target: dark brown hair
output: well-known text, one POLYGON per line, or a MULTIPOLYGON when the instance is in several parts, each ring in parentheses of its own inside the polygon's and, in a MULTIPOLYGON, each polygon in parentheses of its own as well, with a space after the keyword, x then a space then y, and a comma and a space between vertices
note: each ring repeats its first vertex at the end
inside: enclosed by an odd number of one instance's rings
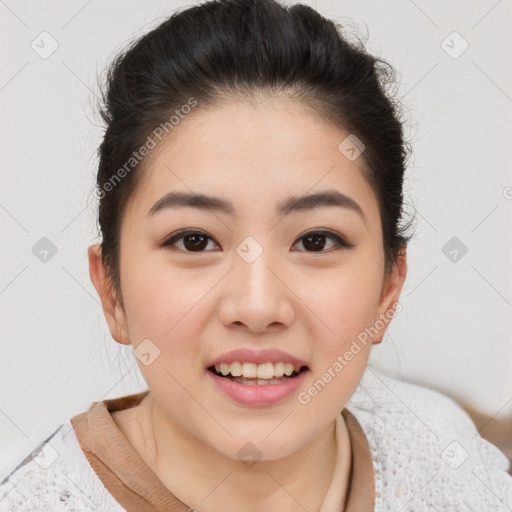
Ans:
POLYGON ((274 95, 284 94, 313 110, 321 117, 357 137, 364 145, 364 172, 378 199, 384 244, 385 270, 390 271, 400 251, 409 240, 401 223, 403 211, 403 182, 409 146, 405 141, 399 106, 386 87, 394 83, 395 71, 388 63, 367 53, 362 43, 349 42, 340 24, 325 18, 312 8, 301 4, 286 7, 273 0, 211 0, 175 13, 158 26, 129 45, 109 66, 100 109, 106 128, 100 148, 96 191, 99 197, 98 217, 103 261, 115 290, 120 290, 119 266, 120 230, 125 206, 135 190, 148 157, 141 155, 146 148, 193 108, 197 110, 236 96, 251 100, 258 94, 274 95))

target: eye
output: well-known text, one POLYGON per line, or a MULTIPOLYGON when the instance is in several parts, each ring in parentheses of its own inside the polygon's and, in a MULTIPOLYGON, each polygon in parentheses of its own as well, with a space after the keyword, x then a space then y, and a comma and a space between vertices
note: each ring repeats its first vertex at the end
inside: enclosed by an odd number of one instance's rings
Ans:
POLYGON ((173 234, 161 244, 161 247, 166 247, 177 244, 176 242, 183 240, 183 246, 177 248, 187 252, 204 252, 204 249, 207 245, 207 239, 214 241, 210 236, 203 232, 198 230, 186 229, 173 234))
MULTIPOLYGON (((159 245, 163 247, 175 246, 179 249, 186 252, 205 252, 204 250, 208 244, 208 240, 214 241, 212 237, 201 231, 192 229, 186 229, 173 234, 159 245), (177 242, 182 242, 182 247, 178 246, 177 242)), ((298 239, 294 246, 301 241, 306 248, 306 252, 330 252, 322 250, 326 247, 325 239, 330 239, 340 248, 350 248, 354 246, 348 243, 343 237, 333 232, 322 230, 315 230, 307 233, 298 239)))
POLYGON ((326 245, 325 238, 330 239, 335 242, 335 246, 338 244, 339 248, 334 250, 340 250, 340 248, 350 248, 354 246, 348 243, 343 237, 333 232, 322 230, 315 230, 307 233, 298 239, 298 243, 302 241, 303 246, 309 248, 308 252, 333 252, 331 251, 323 251, 326 245))

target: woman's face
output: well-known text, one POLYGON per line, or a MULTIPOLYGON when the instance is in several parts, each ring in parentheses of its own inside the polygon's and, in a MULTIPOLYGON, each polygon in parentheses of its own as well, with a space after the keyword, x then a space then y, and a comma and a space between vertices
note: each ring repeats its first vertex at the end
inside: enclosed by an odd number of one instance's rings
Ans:
POLYGON ((382 318, 397 301, 404 275, 385 278, 381 226, 377 200, 361 171, 362 158, 345 134, 324 123, 288 100, 276 100, 254 107, 242 102, 226 103, 211 110, 196 111, 180 123, 157 150, 126 210, 122 223, 120 253, 120 277, 124 311, 118 306, 115 313, 121 332, 107 316, 112 333, 119 342, 133 344, 142 374, 167 421, 230 458, 242 458, 239 450, 250 442, 259 450, 262 459, 277 459, 296 451, 331 424, 355 390, 366 366, 372 341, 380 340, 384 331, 382 318), (211 374, 210 365, 222 362, 302 362, 308 369, 280 384, 248 385, 211 374), (188 204, 162 200, 170 193, 216 197, 215 202, 188 204), (165 247, 164 242, 185 228, 186 232, 165 247), (245 354, 229 357, 232 350, 247 350, 245 354))

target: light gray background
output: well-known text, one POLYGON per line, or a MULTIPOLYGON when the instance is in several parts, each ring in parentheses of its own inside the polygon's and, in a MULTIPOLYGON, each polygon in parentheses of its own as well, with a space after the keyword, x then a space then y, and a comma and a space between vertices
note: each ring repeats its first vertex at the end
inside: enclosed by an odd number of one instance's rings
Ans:
MULTIPOLYGON (((511 280, 511 141, 512 73, 510 65, 512 6, 511 0, 433 2, 404 0, 384 1, 304 1, 328 17, 350 18, 361 36, 369 29, 368 48, 397 66, 414 149, 406 186, 407 200, 417 217, 416 235, 409 248, 409 272, 402 298, 403 310, 394 320, 383 343, 373 348, 371 362, 394 375, 442 388, 495 416, 512 412, 511 280), (455 236, 469 249, 454 263, 441 250, 455 236), (470 47, 455 59, 466 40, 470 47)), ((96 91, 96 75, 128 41, 156 25, 175 9, 194 2, 170 1, 28 1, 0 0, 1 74, 0 81, 1 165, 0 219, 1 225, 0 450, 33 436, 35 432, 52 430, 65 420, 87 409, 92 402, 141 390, 145 387, 129 349, 120 348, 111 338, 88 273, 87 248, 96 236, 92 190, 101 129, 90 105, 96 91), (44 264, 32 253, 32 247, 44 236, 56 245, 58 252, 44 264), (45 60, 30 46, 40 44, 43 30, 58 42, 58 49, 45 60)))

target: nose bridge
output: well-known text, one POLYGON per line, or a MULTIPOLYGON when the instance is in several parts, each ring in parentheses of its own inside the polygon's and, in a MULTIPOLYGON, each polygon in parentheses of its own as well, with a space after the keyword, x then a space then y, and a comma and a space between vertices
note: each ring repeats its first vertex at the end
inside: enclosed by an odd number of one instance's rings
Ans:
POLYGON ((279 293, 275 275, 270 269, 276 265, 276 260, 270 247, 266 246, 259 242, 252 236, 248 236, 239 245, 236 249, 234 277, 236 283, 237 295, 241 294, 246 300, 250 299, 255 305, 259 302, 264 302, 268 304, 276 299, 276 294, 279 293))
POLYGON ((287 324, 291 319, 292 307, 289 301, 288 290, 284 283, 284 279, 277 276, 279 265, 276 256, 270 247, 266 248, 253 237, 249 236, 236 247, 236 254, 233 254, 233 268, 229 276, 228 287, 224 294, 223 321, 229 323, 243 323, 253 330, 261 331, 268 327, 277 323, 287 324))

